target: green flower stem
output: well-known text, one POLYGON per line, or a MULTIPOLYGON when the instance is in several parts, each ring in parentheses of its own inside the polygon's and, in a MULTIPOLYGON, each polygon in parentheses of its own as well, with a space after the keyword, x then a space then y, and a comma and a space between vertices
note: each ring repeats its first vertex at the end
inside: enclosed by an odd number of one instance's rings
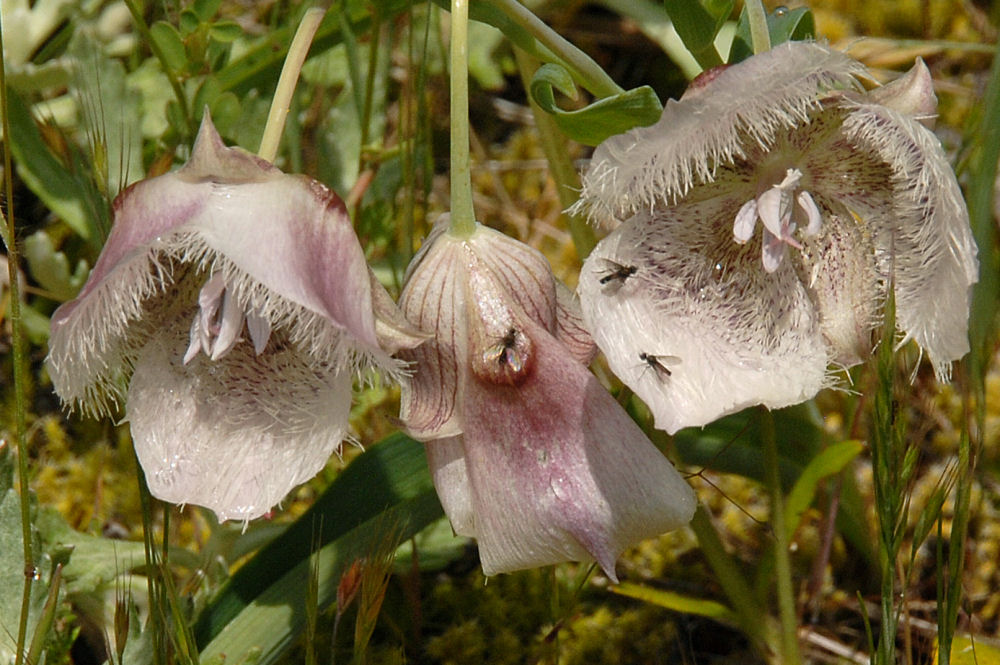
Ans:
POLYGON ((605 71, 588 56, 579 49, 553 30, 526 8, 517 0, 485 0, 500 10, 534 37, 544 46, 561 59, 576 76, 584 87, 599 98, 613 96, 624 92, 605 71))
POLYGON ((31 527, 29 507, 28 460, 26 434, 26 377, 27 359, 22 321, 19 270, 20 261, 15 229, 14 198, 12 175, 13 171, 9 140, 10 132, 5 64, 3 57, 3 24, 0 18, 0 115, 2 115, 3 145, 4 186, 7 216, 0 209, 0 226, 7 253, 9 281, 14 395, 14 415, 13 432, 18 458, 18 482, 24 565, 24 580, 16 643, 15 665, 20 665, 24 660, 31 592, 36 570, 31 544, 31 527))
POLYGON ((471 183, 469 126, 468 119, 468 0, 451 0, 450 84, 450 107, 451 129, 450 156, 451 178, 451 199, 450 234, 460 237, 470 237, 475 229, 475 218, 471 183))
POLYGON ((703 506, 699 505, 690 523, 690 527, 697 537, 699 545, 727 599, 739 618, 740 627, 760 653, 766 653, 769 645, 773 642, 768 626, 763 619, 769 615, 754 602, 754 596, 734 558, 728 554, 703 506))
POLYGON ((760 0, 746 0, 745 5, 749 22, 751 37, 754 53, 757 54, 771 50, 771 44, 766 14, 763 6, 760 0))
POLYGON ((765 462, 768 474, 767 480, 771 496, 771 522, 775 540, 774 546, 776 583, 781 627, 779 645, 782 665, 798 665, 801 661, 798 640, 798 622, 795 607, 790 561, 788 552, 789 546, 784 509, 784 496, 781 480, 778 453, 773 416, 769 410, 762 409, 761 420, 765 462))
POLYGON ((260 157, 273 162, 276 156, 292 96, 303 64, 314 37, 327 10, 325 6, 316 6, 306 10, 291 43, 282 69, 269 112, 258 153, 260 157))
POLYGON ((167 59, 152 35, 143 15, 143 9, 138 5, 137 0, 125 0, 126 5, 133 19, 133 22, 143 41, 148 44, 154 55, 160 63, 164 73, 170 84, 182 112, 188 131, 192 137, 196 134, 196 129, 183 87, 177 75, 169 65, 167 59))
MULTIPOLYGON (((579 176, 566 150, 565 140, 552 117, 541 109, 529 95, 529 101, 542 147, 547 159, 552 176, 555 181, 560 204, 564 211, 576 202, 581 185, 579 176)), ((573 240, 577 255, 581 261, 588 256, 596 244, 593 228, 580 216, 562 212, 560 216, 568 229, 573 240)), ((514 50, 519 70, 525 89, 529 89, 533 72, 538 68, 539 63, 529 54, 515 46, 514 50)))

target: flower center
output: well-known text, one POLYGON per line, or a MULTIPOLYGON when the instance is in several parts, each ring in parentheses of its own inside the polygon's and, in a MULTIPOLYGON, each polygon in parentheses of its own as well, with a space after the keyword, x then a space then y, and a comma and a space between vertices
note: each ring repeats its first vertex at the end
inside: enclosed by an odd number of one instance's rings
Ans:
POLYGON ((199 292, 198 301, 199 308, 194 317, 190 331, 190 342, 183 359, 184 364, 189 363, 201 350, 214 361, 222 358, 242 339, 241 334, 245 326, 248 332, 256 354, 260 355, 265 349, 271 333, 271 326, 267 319, 252 311, 244 311, 237 301, 221 274, 215 273, 209 277, 199 292))
POLYGON ((744 244, 752 237, 759 217, 763 225, 762 261, 766 272, 774 272, 780 265, 788 245, 800 250, 802 246, 792 235, 796 228, 804 222, 803 234, 808 237, 818 233, 822 223, 822 218, 818 207, 808 191, 800 187, 802 173, 798 169, 788 168, 782 181, 764 189, 754 198, 744 203, 735 217, 733 231, 735 243, 744 244))

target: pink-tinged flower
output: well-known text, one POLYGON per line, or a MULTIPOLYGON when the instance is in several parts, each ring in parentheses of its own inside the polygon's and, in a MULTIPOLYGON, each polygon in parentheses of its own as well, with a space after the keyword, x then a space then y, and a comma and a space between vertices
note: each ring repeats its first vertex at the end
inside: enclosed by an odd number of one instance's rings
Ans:
POLYGON ((852 366, 869 356, 888 288, 893 288, 899 330, 926 351, 941 379, 949 377, 951 362, 966 354, 970 288, 977 278, 976 253, 961 192, 935 135, 921 123, 930 121, 937 106, 929 73, 921 61, 897 82, 866 92, 858 82, 868 75, 861 64, 818 43, 788 43, 696 81, 680 101, 669 101, 658 124, 613 137, 598 147, 584 179, 582 204, 595 220, 620 225, 600 243, 585 265, 578 285, 584 317, 615 373, 651 406, 659 428, 672 432, 760 403, 772 409, 806 400, 833 382, 828 366, 852 366))
POLYGON ((56 391, 68 406, 93 414, 111 414, 123 401, 137 454, 152 494, 166 501, 203 505, 214 510, 220 519, 250 520, 267 512, 293 487, 317 473, 346 436, 353 378, 371 366, 398 377, 402 366, 388 354, 421 341, 372 276, 341 200, 323 185, 303 176, 286 175, 269 163, 238 148, 227 148, 206 116, 188 163, 176 172, 136 183, 115 199, 112 232, 82 292, 53 315, 48 366, 56 391))
POLYGON ((586 368, 596 349, 581 325, 573 296, 554 279, 547 261, 536 251, 482 225, 467 239, 449 234, 446 217, 439 222, 411 266, 400 304, 408 319, 436 335, 432 341, 399 355, 414 362, 414 374, 402 390, 402 418, 411 435, 426 442, 428 459, 438 494, 456 533, 477 538, 484 572, 489 575, 570 560, 596 560, 613 580, 615 560, 628 545, 687 524, 696 504, 690 487, 586 368))

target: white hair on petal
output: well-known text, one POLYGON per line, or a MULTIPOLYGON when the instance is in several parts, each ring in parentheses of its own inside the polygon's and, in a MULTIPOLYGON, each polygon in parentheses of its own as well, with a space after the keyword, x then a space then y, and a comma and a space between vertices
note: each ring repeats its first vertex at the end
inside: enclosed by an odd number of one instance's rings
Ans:
POLYGON ((861 90, 859 79, 870 78, 864 66, 845 55, 818 43, 790 42, 723 71, 703 89, 680 101, 669 100, 658 123, 613 137, 599 145, 583 178, 580 201, 571 209, 576 213, 586 213, 592 221, 603 224, 623 220, 639 211, 675 201, 697 184, 713 181, 717 167, 745 157, 745 149, 754 146, 766 151, 778 133, 807 123, 811 114, 822 107, 824 95, 836 90, 861 90))

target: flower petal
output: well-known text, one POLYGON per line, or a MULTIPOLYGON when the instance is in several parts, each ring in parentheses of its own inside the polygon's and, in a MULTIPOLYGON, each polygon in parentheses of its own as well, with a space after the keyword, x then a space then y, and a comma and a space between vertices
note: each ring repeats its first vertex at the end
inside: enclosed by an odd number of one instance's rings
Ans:
POLYGON ((126 418, 130 423, 135 448, 152 495, 169 502, 198 504, 212 509, 220 519, 250 520, 267 512, 295 486, 316 474, 344 438, 351 398, 351 372, 322 371, 306 366, 290 346, 257 356, 248 344, 237 345, 222 360, 213 362, 201 354, 185 366, 181 358, 189 333, 180 320, 149 341, 139 352, 128 393, 126 418))
POLYGON ((655 417, 656 427, 673 433, 682 427, 704 425, 724 415, 758 403, 774 409, 808 399, 829 383, 826 372, 828 357, 816 314, 806 291, 787 261, 770 274, 760 269, 760 248, 754 241, 742 246, 732 242, 729 224, 741 203, 740 197, 688 203, 635 216, 599 243, 582 268, 578 290, 585 320, 616 375, 647 403, 655 417), (601 261, 639 266, 631 288, 608 293, 600 285, 601 261), (653 368, 647 358, 672 357, 663 372, 653 368))
POLYGON ((412 364, 413 376, 402 383, 400 417, 411 436, 423 440, 455 436, 462 431, 462 422, 457 410, 456 402, 463 378, 458 369, 458 359, 467 356, 467 333, 464 312, 465 293, 453 276, 464 272, 462 242, 440 233, 428 238, 409 269, 399 303, 405 317, 420 329, 435 332, 435 337, 416 348, 400 351, 398 357, 412 364))
POLYGON ((461 436, 436 439, 427 443, 426 450, 428 464, 438 496, 455 533, 460 536, 477 537, 475 513, 471 484, 469 478, 461 436))
POLYGON ((655 204, 670 204, 698 184, 713 180, 716 169, 743 157, 749 145, 766 151, 780 132, 808 123, 810 114, 820 108, 822 97, 832 90, 861 90, 858 79, 869 77, 862 64, 819 43, 788 42, 719 72, 690 98, 667 102, 660 120, 650 127, 638 128, 606 140, 596 150, 582 181, 581 201, 575 207, 600 223, 615 223, 655 204))
POLYGON ((535 354, 533 374, 519 386, 500 386, 470 379, 465 395, 466 430, 462 438, 476 521, 476 530, 484 572, 488 575, 571 560, 596 559, 610 578, 615 580, 614 562, 628 545, 686 524, 694 513, 695 499, 690 487, 586 368, 567 356, 564 347, 531 320, 523 322, 525 333, 532 341, 535 354))
POLYGON ((864 105, 852 112, 845 121, 844 134, 860 150, 875 154, 891 169, 892 203, 888 232, 878 234, 878 249, 895 286, 897 320, 907 339, 913 339, 927 352, 939 377, 944 380, 950 376, 950 364, 969 351, 967 325, 972 284, 978 279, 977 252, 960 188, 935 135, 915 120, 883 106, 864 105))
POLYGON ((888 84, 875 88, 868 93, 868 97, 871 102, 910 116, 932 129, 937 113, 937 100, 929 70, 921 58, 917 58, 916 63, 908 72, 888 84))

